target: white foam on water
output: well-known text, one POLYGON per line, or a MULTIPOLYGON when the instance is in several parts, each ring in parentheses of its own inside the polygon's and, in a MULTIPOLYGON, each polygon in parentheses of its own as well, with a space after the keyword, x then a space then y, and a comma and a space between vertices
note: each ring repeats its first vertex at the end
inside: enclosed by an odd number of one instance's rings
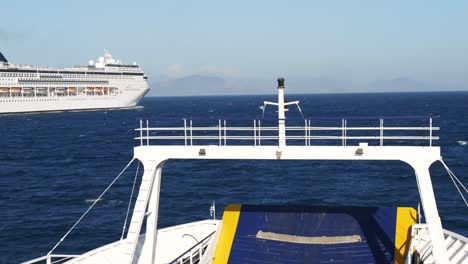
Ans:
POLYGON ((468 142, 466 141, 457 141, 458 144, 462 146, 464 146, 468 144, 468 142))
POLYGON ((106 200, 103 204, 102 206, 105 207, 114 207, 119 205, 123 203, 123 201, 119 200, 106 200))
POLYGON ((98 202, 102 201, 102 199, 98 199, 100 200, 96 199, 85 199, 85 203, 91 204, 95 202, 97 200, 98 200, 98 202))

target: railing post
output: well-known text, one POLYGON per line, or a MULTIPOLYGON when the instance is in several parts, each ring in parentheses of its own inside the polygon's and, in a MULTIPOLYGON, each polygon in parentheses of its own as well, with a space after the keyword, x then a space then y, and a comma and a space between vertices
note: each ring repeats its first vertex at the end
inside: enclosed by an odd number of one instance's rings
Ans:
POLYGON ((219 141, 219 146, 221 146, 222 138, 221 140, 222 136, 222 130, 221 125, 222 127, 221 119, 218 120, 219 122, 218 121, 219 133, 218 137, 219 141))
POLYGON ((226 129, 226 120, 224 120, 224 146, 226 146, 226 140, 227 142, 226 134, 227 130, 226 129))
POLYGON ((305 124, 304 129, 305 135, 305 139, 304 137, 305 141, 305 146, 307 146, 308 139, 307 138, 308 131, 307 124, 307 120, 304 120, 305 124))
POLYGON ((344 146, 344 119, 340 120, 342 121, 342 138, 341 136, 342 142, 342 146, 344 146))
POLYGON ((429 139, 430 143, 430 147, 432 147, 432 116, 430 119, 430 127, 429 128, 430 132, 429 139))
POLYGON ((184 117, 184 145, 187 146, 187 122, 185 121, 187 121, 184 117))
POLYGON ((144 145, 143 144, 143 132, 142 119, 140 119, 140 146, 144 145))
POLYGON ((192 129, 193 125, 192 120, 190 120, 190 145, 193 146, 193 131, 192 129))
POLYGON ((344 137, 345 135, 344 140, 344 146, 347 146, 347 121, 345 118, 344 123, 344 137))
POLYGON ((261 145, 261 120, 258 120, 258 143, 260 147, 261 145))
POLYGON ((381 117, 380 122, 380 146, 383 146, 383 135, 384 131, 383 127, 384 121, 381 117))
POLYGON ((52 263, 51 258, 51 256, 49 252, 47 255, 46 264, 51 264, 52 263))
POLYGON ((258 145, 257 144, 256 131, 256 120, 253 120, 253 128, 254 132, 253 130, 254 134, 254 146, 258 145))
POLYGON ((310 147, 311 143, 311 122, 309 118, 308 123, 308 144, 310 147))
POLYGON ((146 137, 146 144, 149 145, 149 122, 150 121, 146 120, 146 131, 147 129, 146 134, 147 132, 146 137))
POLYGON ((346 130, 347 120, 343 119, 342 120, 342 146, 346 146, 346 130))

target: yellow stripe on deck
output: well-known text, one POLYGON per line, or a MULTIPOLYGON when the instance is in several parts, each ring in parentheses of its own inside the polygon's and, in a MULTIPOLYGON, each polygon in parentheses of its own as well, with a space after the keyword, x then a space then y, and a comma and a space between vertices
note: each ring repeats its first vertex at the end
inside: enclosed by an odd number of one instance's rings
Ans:
POLYGON ((395 231, 395 247, 394 258, 395 264, 403 264, 405 255, 407 252, 411 237, 411 226, 416 223, 416 219, 417 215, 415 208, 405 207, 398 207, 397 210, 396 222, 395 231))
POLYGON ((218 240, 217 246, 214 257, 213 264, 223 264, 228 263, 229 257, 233 242, 237 227, 238 221, 240 216, 241 204, 231 204, 226 207, 223 215, 222 222, 222 228, 220 236, 218 240))

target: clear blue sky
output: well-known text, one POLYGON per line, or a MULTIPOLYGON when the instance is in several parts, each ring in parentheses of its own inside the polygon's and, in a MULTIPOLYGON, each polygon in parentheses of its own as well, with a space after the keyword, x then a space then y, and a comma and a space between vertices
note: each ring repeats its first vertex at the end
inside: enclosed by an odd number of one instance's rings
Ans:
POLYGON ((423 83, 441 90, 448 89, 468 90, 468 1, 374 1, 336 1, 332 0, 310 1, 239 0, 235 1, 209 0, 185 1, 176 0, 164 1, 90 1, 86 0, 76 1, 3 1, 1 2, 0 49, 9 60, 16 63, 64 66, 83 63, 101 54, 104 48, 110 49, 113 54, 129 62, 137 61, 154 80, 177 78, 194 74, 217 74, 227 78, 263 80, 285 74, 289 79, 314 80, 349 83, 349 87, 360 87, 374 82, 398 79, 423 83))

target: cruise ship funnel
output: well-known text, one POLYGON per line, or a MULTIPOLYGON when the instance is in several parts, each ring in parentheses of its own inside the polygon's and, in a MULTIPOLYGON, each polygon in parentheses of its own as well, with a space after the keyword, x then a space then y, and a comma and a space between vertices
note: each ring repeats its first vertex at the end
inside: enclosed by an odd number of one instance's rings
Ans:
POLYGON ((0 51, 0 62, 8 63, 7 59, 6 59, 2 53, 0 51))

